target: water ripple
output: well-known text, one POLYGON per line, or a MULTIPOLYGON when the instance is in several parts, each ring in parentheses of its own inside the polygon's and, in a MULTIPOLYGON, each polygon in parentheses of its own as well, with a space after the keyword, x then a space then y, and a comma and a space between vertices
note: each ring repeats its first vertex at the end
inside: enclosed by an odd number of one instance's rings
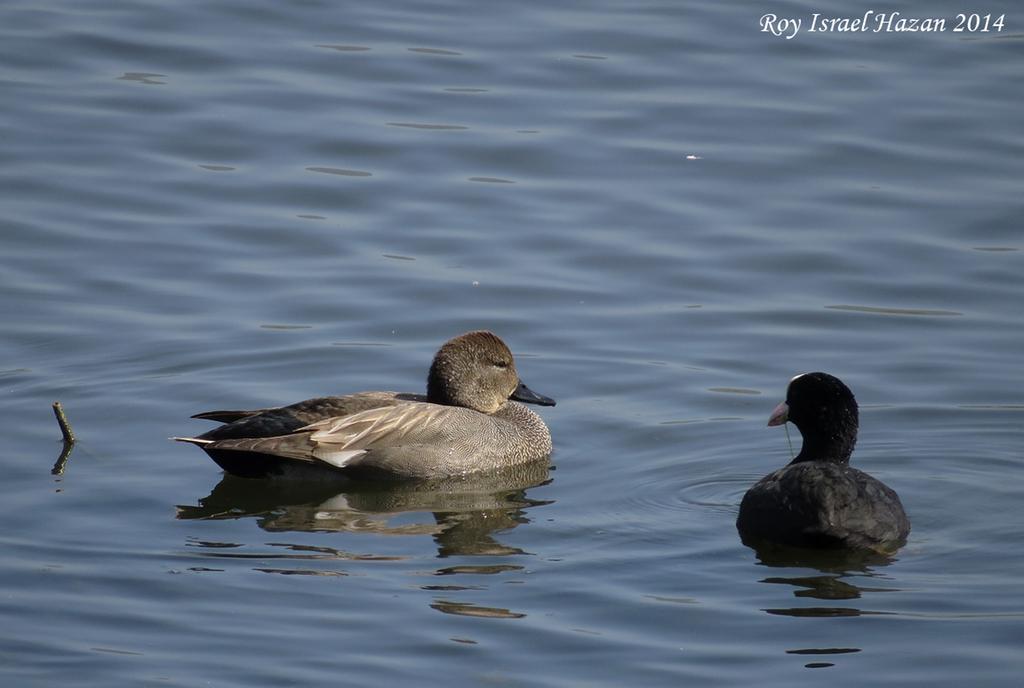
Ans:
POLYGON ((463 53, 451 50, 432 48, 408 48, 408 51, 424 54, 447 56, 458 56, 463 54, 463 53))
POLYGON ((964 314, 957 311, 937 309, 903 308, 880 307, 857 305, 849 305, 842 304, 838 305, 828 305, 824 307, 828 309, 850 311, 864 313, 886 315, 934 316, 961 316, 964 314))
POLYGON ((366 46, 352 45, 317 44, 313 47, 335 50, 341 52, 360 52, 369 51, 372 49, 366 46))
POLYGON ((632 484, 628 501, 632 508, 651 514, 657 520, 658 513, 701 512, 736 513, 740 499, 747 489, 761 476, 735 475, 714 475, 680 479, 679 475, 692 472, 685 467, 676 467, 672 479, 666 479, 661 471, 648 475, 644 481, 632 484))
POLYGON ((358 170, 347 169, 328 167, 317 167, 307 167, 306 170, 312 172, 342 176, 357 177, 367 177, 374 176, 370 172, 358 170))
POLYGON ((395 122, 388 122, 387 126, 427 130, 436 130, 440 131, 449 130, 466 130, 470 127, 462 125, 423 123, 395 122))

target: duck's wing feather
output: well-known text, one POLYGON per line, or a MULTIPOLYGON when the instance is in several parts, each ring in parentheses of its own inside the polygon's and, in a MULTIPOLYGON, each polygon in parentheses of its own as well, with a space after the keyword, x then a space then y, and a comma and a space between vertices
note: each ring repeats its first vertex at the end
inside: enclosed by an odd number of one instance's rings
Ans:
POLYGON ((400 403, 394 405, 374 408, 345 416, 327 418, 300 428, 289 434, 270 437, 227 439, 216 441, 203 447, 220 450, 245 451, 311 462, 319 461, 340 468, 364 464, 360 459, 372 452, 378 454, 392 452, 397 448, 408 447, 456 447, 467 432, 478 436, 494 426, 482 414, 463 408, 416 402, 400 403))
POLYGON ((200 435, 201 439, 219 440, 277 437, 298 431, 307 425, 331 418, 348 416, 376 408, 392 406, 400 401, 417 400, 418 396, 387 392, 364 392, 344 396, 322 397, 305 400, 288 406, 250 411, 215 411, 199 414, 195 417, 221 421, 227 423, 200 435))
POLYGON ((248 418, 265 412, 270 409, 258 409, 254 410, 221 410, 204 412, 192 415, 191 418, 209 420, 222 423, 231 423, 244 418, 248 418))
POLYGON ((453 446, 468 428, 482 429, 489 425, 481 414, 464 408, 425 403, 403 403, 393 406, 373 409, 342 418, 331 418, 310 425, 301 430, 309 433, 308 441, 314 446, 313 457, 340 468, 354 464, 358 458, 375 449, 391 449, 408 446, 453 446))

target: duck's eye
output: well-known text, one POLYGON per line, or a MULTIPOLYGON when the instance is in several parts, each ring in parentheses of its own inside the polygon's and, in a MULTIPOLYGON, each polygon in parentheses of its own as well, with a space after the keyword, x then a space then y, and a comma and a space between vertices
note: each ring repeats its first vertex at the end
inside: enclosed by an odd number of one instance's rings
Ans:
POLYGON ((509 362, 504 360, 498 360, 493 363, 494 366, 498 368, 505 369, 509 367, 509 362))

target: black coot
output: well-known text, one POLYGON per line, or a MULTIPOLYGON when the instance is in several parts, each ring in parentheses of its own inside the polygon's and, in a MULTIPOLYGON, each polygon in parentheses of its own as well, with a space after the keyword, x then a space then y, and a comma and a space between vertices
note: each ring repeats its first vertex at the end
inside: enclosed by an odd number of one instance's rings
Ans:
POLYGON ((853 394, 837 377, 821 372, 798 375, 789 384, 785 401, 778 405, 769 418, 769 426, 781 425, 790 420, 804 437, 801 451, 788 465, 764 477, 748 490, 741 503, 737 526, 744 542, 751 545, 768 542, 801 547, 867 549, 889 553, 904 544, 911 527, 897 493, 876 479, 848 465, 856 440, 858 425, 858 407, 853 394))

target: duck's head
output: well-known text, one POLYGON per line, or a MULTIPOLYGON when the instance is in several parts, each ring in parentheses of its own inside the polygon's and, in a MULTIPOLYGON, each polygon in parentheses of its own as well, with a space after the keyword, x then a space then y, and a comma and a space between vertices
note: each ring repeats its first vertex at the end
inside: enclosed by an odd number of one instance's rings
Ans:
POLYGON ((428 375, 427 394, 428 400, 433 403, 464 407, 490 414, 499 410, 509 399, 553 407, 556 401, 532 391, 520 381, 511 351, 501 339, 489 331, 473 331, 452 338, 441 347, 435 356, 428 375))

